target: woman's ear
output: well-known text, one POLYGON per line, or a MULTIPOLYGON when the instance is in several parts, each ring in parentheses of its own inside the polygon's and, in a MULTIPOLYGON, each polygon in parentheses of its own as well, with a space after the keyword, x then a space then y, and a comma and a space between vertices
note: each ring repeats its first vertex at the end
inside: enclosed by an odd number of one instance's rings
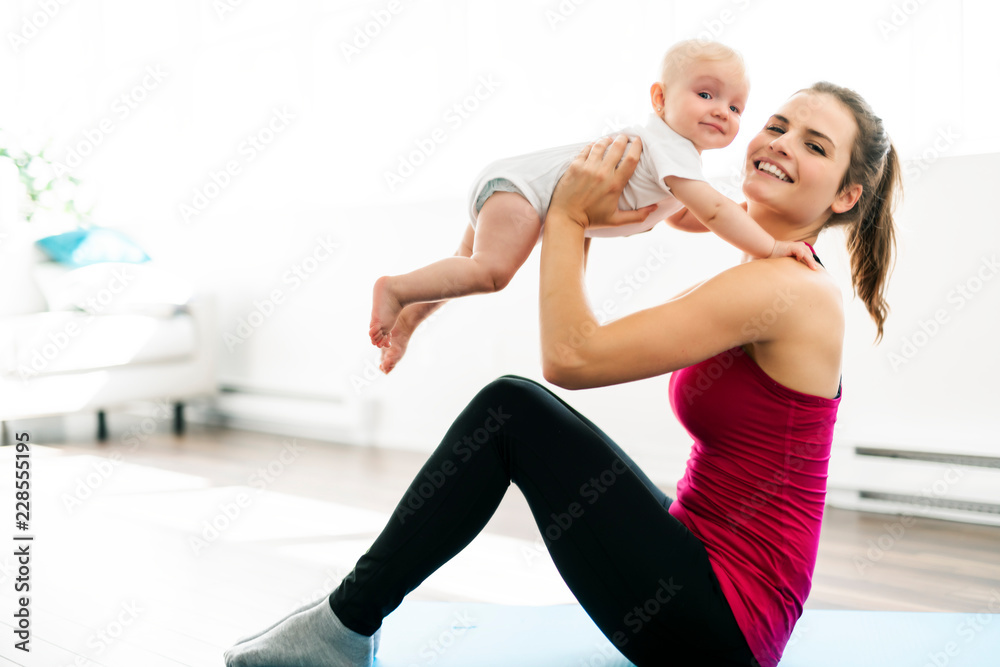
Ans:
POLYGON ((657 82, 652 85, 650 91, 652 105, 657 114, 661 112, 664 106, 664 91, 661 82, 657 82))
POLYGON ((831 210, 836 214, 840 214, 848 211, 852 209, 860 198, 863 191, 862 185, 858 184, 854 184, 842 190, 837 194, 831 206, 831 210))

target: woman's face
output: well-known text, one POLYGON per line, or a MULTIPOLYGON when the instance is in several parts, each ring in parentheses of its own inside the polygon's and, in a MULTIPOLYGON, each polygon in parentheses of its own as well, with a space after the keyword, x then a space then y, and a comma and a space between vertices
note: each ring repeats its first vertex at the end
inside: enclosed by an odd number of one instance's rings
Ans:
POLYGON ((856 198, 838 191, 849 164, 857 126, 851 113, 837 98, 825 93, 799 92, 792 97, 766 121, 765 126, 751 141, 747 150, 743 188, 744 195, 756 205, 772 209, 794 224, 804 225, 850 209, 856 198))

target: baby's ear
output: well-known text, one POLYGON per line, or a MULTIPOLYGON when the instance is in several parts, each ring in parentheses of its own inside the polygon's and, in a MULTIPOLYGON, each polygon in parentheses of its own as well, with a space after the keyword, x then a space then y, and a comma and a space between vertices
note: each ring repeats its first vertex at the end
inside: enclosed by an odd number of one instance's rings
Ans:
POLYGON ((651 101, 653 108, 659 110, 664 106, 664 93, 662 84, 659 81, 652 84, 650 91, 651 101))

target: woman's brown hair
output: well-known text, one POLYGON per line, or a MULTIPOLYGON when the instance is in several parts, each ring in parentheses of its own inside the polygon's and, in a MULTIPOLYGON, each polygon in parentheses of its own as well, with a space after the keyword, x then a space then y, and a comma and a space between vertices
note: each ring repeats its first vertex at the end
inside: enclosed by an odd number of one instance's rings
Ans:
POLYGON ((863 189, 860 199, 851 210, 830 216, 827 226, 846 226, 846 243, 851 263, 852 285, 856 295, 860 297, 877 326, 876 344, 882 339, 884 322, 890 309, 885 297, 889 275, 893 268, 896 244, 893 212, 898 199, 902 194, 901 172, 898 155, 880 117, 876 116, 866 101, 855 91, 825 81, 817 83, 801 92, 824 93, 834 97, 850 110, 857 124, 857 133, 852 150, 850 164, 841 184, 841 190, 859 183, 863 189))

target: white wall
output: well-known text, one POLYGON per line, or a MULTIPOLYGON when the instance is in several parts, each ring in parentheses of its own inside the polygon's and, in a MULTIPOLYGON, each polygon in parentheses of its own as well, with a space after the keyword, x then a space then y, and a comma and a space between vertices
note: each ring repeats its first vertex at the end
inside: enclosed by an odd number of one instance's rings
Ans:
MULTIPOLYGON (((72 149, 91 150, 72 171, 97 192, 98 223, 127 230, 156 258, 219 294, 223 382, 324 396, 358 398, 351 381, 379 358, 367 339, 371 284, 378 275, 405 272, 454 251, 466 220, 465 196, 474 172, 495 157, 588 138, 642 118, 648 111, 648 89, 663 51, 675 40, 709 32, 744 52, 754 83, 742 133, 732 147, 704 156, 707 169, 734 197, 733 174, 750 135, 786 96, 820 78, 858 88, 885 119, 915 178, 907 204, 884 344, 872 350, 873 325, 853 303, 840 428, 857 436, 902 437, 959 428, 970 442, 995 432, 996 389, 987 372, 996 363, 979 336, 997 322, 992 283, 910 362, 893 371, 884 356, 940 305, 955 282, 967 279, 997 240, 981 163, 960 156, 1000 153, 1000 126, 991 120, 1000 104, 1000 56, 992 33, 1000 12, 989 0, 808 3, 781 0, 522 2, 278 2, 142 2, 118 0, 63 5, 48 19, 35 2, 21 0, 4 9, 9 48, 0 50, 0 127, 33 137, 52 137, 51 158, 67 160, 72 149), (285 300, 250 338, 230 351, 222 338, 276 289, 285 300), (384 177, 439 127, 447 137, 402 184, 390 189, 384 177), (316 250, 318 235, 341 245, 300 287, 283 277, 316 250), (241 168, 200 213, 186 221, 180 206, 192 205, 229 161, 241 168), (344 48, 380 14, 393 18, 356 54, 344 48), (450 108, 476 92, 484 78, 496 84, 459 123, 450 108), (246 148, 248 134, 271 141, 257 153, 246 148)), ((537 251, 505 292, 449 303, 415 338, 409 355, 393 373, 359 390, 384 404, 378 436, 383 443, 429 449, 477 388, 504 372, 540 378, 537 348, 537 251)), ((592 249, 589 282, 595 305, 614 297, 620 314, 656 303, 738 261, 738 252, 717 239, 659 229, 636 238, 600 241, 592 249), (639 271, 652 246, 674 258, 631 295, 614 286, 639 271)), ((665 378, 565 395, 649 466, 655 478, 676 479, 687 453, 687 440, 668 408, 665 378)), ((817 249, 832 270, 848 275, 842 246, 825 237, 817 249)))
MULTIPOLYGON (((844 398, 838 420, 839 437, 873 444, 884 443, 948 452, 1000 455, 996 434, 1000 428, 1000 383, 1000 353, 996 347, 1000 320, 1000 215, 992 195, 1000 168, 1000 154, 983 155, 943 157, 922 171, 916 162, 909 162, 904 170, 905 203, 899 216, 899 254, 887 297, 891 308, 885 327, 884 339, 878 347, 872 345, 873 328, 858 300, 853 301, 845 352, 844 398)), ((846 277, 849 273, 846 255, 841 252, 831 269, 846 277)))

